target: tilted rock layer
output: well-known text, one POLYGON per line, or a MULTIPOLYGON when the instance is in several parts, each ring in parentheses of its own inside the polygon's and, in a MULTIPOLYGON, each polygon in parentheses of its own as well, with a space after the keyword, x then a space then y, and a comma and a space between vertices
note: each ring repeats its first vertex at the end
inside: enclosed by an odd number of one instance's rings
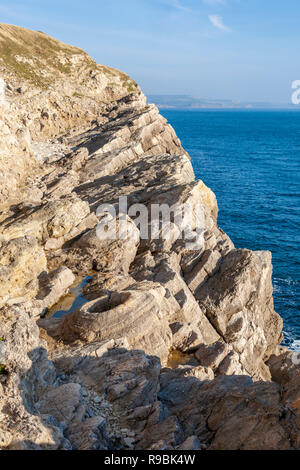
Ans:
MULTIPOLYGON (((97 64, 81 50, 61 43, 42 33, 0 24, 1 117, 0 172, 0 449, 191 449, 300 449, 300 396, 299 357, 278 345, 282 339, 282 321, 273 308, 271 253, 237 249, 217 224, 218 207, 215 195, 202 181, 196 181, 190 160, 173 130, 154 105, 148 104, 139 87, 124 73, 97 64), (173 221, 160 238, 143 237, 134 212, 126 215, 128 231, 116 239, 99 237, 97 232, 101 218, 98 207, 107 204, 117 207, 120 196, 126 196, 129 208, 134 204, 178 206, 188 204, 194 214, 200 205, 203 216, 203 245, 192 249, 178 235, 178 226, 173 221), (75 307, 66 315, 50 316, 73 298, 75 307)), ((115 226, 121 230, 123 217, 117 213, 115 226)), ((193 216, 191 230, 198 229, 197 218, 193 216)))

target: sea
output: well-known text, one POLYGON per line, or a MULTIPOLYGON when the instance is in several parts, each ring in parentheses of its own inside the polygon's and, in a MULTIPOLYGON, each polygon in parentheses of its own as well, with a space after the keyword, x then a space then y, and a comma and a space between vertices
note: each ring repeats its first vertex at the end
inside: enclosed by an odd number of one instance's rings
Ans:
POLYGON ((300 351, 300 305, 299 274, 300 256, 299 243, 300 239, 299 214, 300 179, 300 112, 296 110, 192 110, 160 109, 161 113, 174 128, 184 147, 191 157, 196 178, 201 180, 214 191, 217 197, 219 209, 218 224, 230 237, 237 248, 246 248, 254 250, 271 250, 273 257, 273 280, 275 309, 284 319, 284 345, 296 351, 300 351))

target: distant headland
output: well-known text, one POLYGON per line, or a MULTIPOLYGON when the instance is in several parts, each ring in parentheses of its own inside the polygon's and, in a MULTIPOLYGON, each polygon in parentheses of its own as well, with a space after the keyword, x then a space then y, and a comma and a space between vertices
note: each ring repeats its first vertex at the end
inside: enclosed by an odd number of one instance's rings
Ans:
POLYGON ((300 107, 290 103, 281 103, 259 102, 243 102, 236 100, 209 99, 188 95, 175 95, 153 94, 148 94, 148 100, 160 108, 181 109, 291 109, 298 110, 300 107))

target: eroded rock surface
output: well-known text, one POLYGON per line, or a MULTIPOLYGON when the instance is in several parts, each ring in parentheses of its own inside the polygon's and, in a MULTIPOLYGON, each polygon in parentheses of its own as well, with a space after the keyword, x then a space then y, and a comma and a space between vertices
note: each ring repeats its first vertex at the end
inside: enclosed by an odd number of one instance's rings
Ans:
POLYGON ((282 322, 273 307, 271 253, 236 249, 231 240, 217 225, 218 208, 215 194, 201 181, 195 181, 192 165, 174 131, 153 105, 148 104, 138 86, 122 73, 94 63, 83 51, 59 43, 44 34, 0 24, 0 49, 9 44, 11 52, 18 36, 20 51, 0 66, 6 84, 0 105, 5 110, 0 119, 0 132, 3 137, 0 149, 0 363, 0 449, 189 449, 300 449, 300 361, 297 355, 280 347, 282 322), (173 208, 187 203, 191 209, 190 230, 200 229, 201 244, 194 247, 187 245, 180 234, 186 223, 173 220, 168 229, 159 228, 159 237, 153 236, 150 219, 144 220, 143 231, 138 221, 139 203, 150 209, 153 204, 167 204, 173 208), (123 233, 120 238, 99 238, 97 231, 103 222, 103 207, 108 204, 118 208, 119 198, 126 196, 129 210, 125 217, 129 231, 123 232, 124 213, 116 213, 116 228, 123 233), (47 308, 54 312, 58 301, 67 296, 70 288, 77 292, 70 314, 56 318, 47 317, 47 308), (18 63, 25 64, 35 75, 34 85, 20 74, 18 63), (48 50, 51 63, 40 55, 39 48, 32 50, 34 41, 41 41, 48 50), (169 360, 173 350, 184 360, 175 364, 169 360), (200 206, 203 217, 201 228, 195 214, 200 206), (143 232, 145 227, 149 229, 147 238, 143 232))

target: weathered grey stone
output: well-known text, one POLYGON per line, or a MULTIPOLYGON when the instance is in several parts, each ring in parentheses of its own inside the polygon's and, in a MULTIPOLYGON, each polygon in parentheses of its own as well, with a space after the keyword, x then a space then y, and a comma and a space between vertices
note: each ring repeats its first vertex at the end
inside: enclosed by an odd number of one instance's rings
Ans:
POLYGON ((219 341, 208 346, 202 344, 195 354, 195 356, 199 362, 203 367, 208 367, 214 370, 216 370, 227 355, 229 353, 230 349, 228 345, 222 341, 219 341))
POLYGON ((219 339, 219 336, 202 312, 183 279, 180 273, 180 267, 177 255, 174 253, 170 255, 159 255, 154 258, 147 252, 143 256, 138 258, 138 263, 132 267, 132 276, 137 280, 148 279, 152 281, 160 283, 168 292, 167 300, 169 305, 169 310, 168 321, 173 335, 172 342, 172 347, 184 351, 194 348, 203 343, 210 344, 219 339))
MULTIPOLYGON (((27 236, 34 236, 41 242, 46 244, 50 240, 56 240, 56 249, 62 246, 64 242, 80 234, 80 230, 76 233, 76 229, 80 224, 89 214, 89 206, 74 195, 70 195, 54 201, 50 201, 38 207, 33 208, 14 220, 8 224, 3 223, 0 227, 0 232, 5 240, 9 240, 26 235, 27 236)), ((85 227, 80 227, 83 232, 85 227)), ((49 250, 51 245, 46 246, 49 250)))
POLYGON ((75 281, 75 277, 70 269, 62 266, 53 271, 48 274, 42 273, 39 278, 39 290, 36 297, 37 300, 41 301, 42 305, 41 304, 42 309, 49 308, 55 304, 63 295, 65 295, 68 289, 75 281))
POLYGON ((190 436, 177 448, 180 450, 202 450, 202 446, 197 436, 190 436))
POLYGON ((0 340, 0 364, 3 365, 6 363, 6 344, 4 339, 2 337, 0 340))
POLYGON ((69 448, 68 444, 59 428, 53 423, 40 415, 35 408, 37 397, 44 393, 48 388, 52 387, 56 376, 53 364, 48 360, 43 348, 44 344, 40 342, 38 327, 22 307, 5 307, 0 310, 0 325, 1 335, 5 340, 6 349, 5 356, 5 363, 6 375, 2 376, 4 380, 5 388, 0 387, 0 449, 48 449, 69 448))
POLYGON ((135 257, 140 240, 139 231, 131 219, 126 215, 126 221, 120 223, 119 219, 111 225, 112 235, 111 239, 108 237, 107 232, 103 233, 102 229, 96 228, 85 233, 73 246, 78 249, 73 256, 75 260, 78 258, 90 263, 90 268, 99 271, 123 273, 128 273, 129 268, 135 257), (126 223, 126 228, 121 225, 126 223), (108 239, 103 239, 104 234, 108 239))
MULTIPOLYGON (((218 207, 215 195, 202 181, 196 181, 190 160, 173 130, 154 105, 149 105, 137 85, 123 73, 94 63, 83 51, 60 43, 43 34, 0 24, 0 32, 4 42, 9 39, 12 60, 25 65, 37 79, 33 84, 3 63, 1 72, 8 85, 0 83, 0 336, 0 362, 4 364, 0 378, 0 449, 157 449, 295 449, 300 449, 299 367, 297 354, 280 348, 282 321, 274 311, 272 298, 271 257, 269 253, 234 249, 233 243, 217 224, 218 207), (198 230, 198 246, 194 251, 182 236, 186 221, 172 220, 169 228, 165 225, 144 239, 138 225, 138 214, 132 210, 126 217, 130 231, 113 240, 101 238, 97 232, 104 216, 97 210, 100 205, 111 204, 117 209, 120 196, 127 196, 129 209, 133 204, 143 204, 150 210, 153 204, 167 204, 173 208, 186 204, 192 209, 190 231, 198 230), (58 301, 73 282, 75 274, 90 281, 83 290, 85 304, 64 318, 39 320, 40 333, 33 318, 58 301), (174 351, 185 355, 184 364, 164 368, 174 351), (40 42, 44 44, 42 56, 35 46, 40 42), (200 207, 204 218, 200 221, 195 215, 200 207), (54 60, 49 65, 47 49, 54 60)), ((147 218, 142 229, 152 227, 147 218)), ((122 225, 117 212, 116 226, 122 225)))
POLYGON ((260 252, 254 253, 247 250, 231 250, 222 260, 218 271, 197 290, 196 295, 201 308, 208 317, 222 337, 227 341, 240 356, 240 360, 247 372, 253 376, 262 377, 267 379, 270 377, 263 364, 275 349, 281 338, 282 320, 274 310, 272 297, 271 264, 271 255, 267 252, 260 252))
POLYGON ((210 382, 198 382, 191 378, 174 378, 162 387, 159 395, 161 400, 166 403, 171 414, 175 414, 179 419, 185 436, 196 435, 203 444, 209 443, 208 449, 220 450, 233 449, 239 450, 264 449, 286 449, 297 448, 297 439, 296 435, 290 440, 289 431, 296 423, 296 417, 292 413, 282 414, 284 405, 281 400, 279 385, 263 382, 252 383, 249 377, 229 376, 221 376, 210 382), (262 435, 263 429, 267 431, 266 435, 262 435))
POLYGON ((274 352, 274 353, 267 362, 273 380, 281 385, 285 385, 299 375, 300 369, 300 353, 290 351, 283 347, 278 346, 274 352))
POLYGON ((74 450, 108 450, 108 441, 107 437, 105 433, 105 429, 106 423, 104 418, 100 416, 97 416, 90 418, 83 422, 77 422, 71 423, 66 432, 66 434, 74 450))
POLYGON ((8 303, 13 304, 19 303, 34 297, 38 289, 38 275, 46 269, 46 259, 44 251, 39 247, 36 238, 27 235, 26 237, 18 238, 7 241, 0 241, 0 307, 8 303))
POLYGON ((76 411, 80 403, 80 385, 73 383, 69 383, 58 387, 54 388, 45 393, 41 399, 36 405, 37 408, 41 414, 49 414, 53 416, 59 423, 62 422, 68 423, 73 419, 76 411))
POLYGON ((66 341, 73 341, 77 339, 90 342, 95 340, 116 339, 123 337, 127 339, 131 348, 141 349, 150 354, 155 353, 159 355, 163 361, 167 360, 169 348, 171 343, 171 333, 166 318, 168 311, 168 305, 164 298, 165 290, 160 285, 148 282, 143 282, 121 292, 113 292, 94 301, 88 303, 63 319, 58 332, 66 341))
POLYGON ((175 416, 171 416, 163 421, 158 422, 150 425, 149 427, 147 426, 143 434, 142 438, 136 447, 137 450, 142 449, 149 448, 152 443, 160 442, 162 441, 166 443, 166 448, 171 449, 178 445, 182 437, 182 431, 178 420, 175 416))

